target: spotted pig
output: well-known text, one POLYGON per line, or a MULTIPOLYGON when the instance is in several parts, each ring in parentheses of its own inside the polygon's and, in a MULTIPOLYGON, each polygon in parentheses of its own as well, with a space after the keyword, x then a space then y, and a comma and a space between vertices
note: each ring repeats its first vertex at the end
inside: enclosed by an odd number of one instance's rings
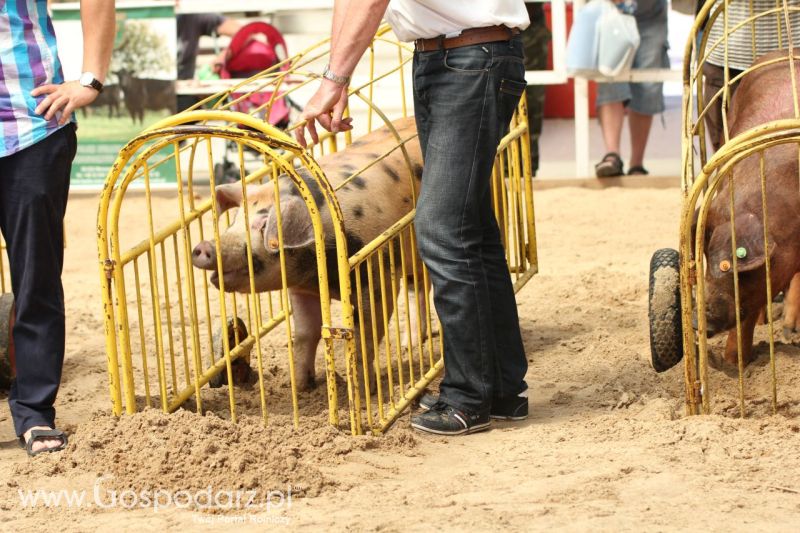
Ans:
MULTIPOLYGON (((346 181, 351 176, 398 144, 396 138, 387 126, 357 140, 344 150, 321 157, 318 162, 334 188, 343 214, 348 252, 351 256, 412 210, 421 183, 422 159, 417 139, 406 143, 411 169, 399 148, 375 165, 346 181)), ((294 319, 295 370, 298 387, 302 390, 315 386, 315 352, 320 339, 322 323, 315 241, 309 212, 297 188, 287 175, 278 178, 280 210, 287 280, 294 319)), ((247 189, 248 212, 250 227, 246 228, 243 210, 238 209, 230 226, 220 234, 223 279, 225 292, 250 292, 246 232, 250 232, 255 288, 259 292, 277 290, 282 287, 274 185, 270 182, 262 185, 249 185, 247 189)), ((319 209, 324 228, 327 267, 330 295, 341 300, 332 220, 322 192, 305 168, 298 171, 310 190, 319 209)), ((214 271, 209 280, 219 289, 220 282, 214 241, 202 241, 194 248, 192 260, 196 268, 214 271)), ((359 327, 369 333, 373 327, 370 309, 370 296, 365 283, 361 301, 357 301, 354 281, 351 301, 356 319, 355 339, 360 339, 359 327), (359 307, 364 318, 359 325, 359 307)), ((220 213, 243 204, 241 183, 218 185, 215 196, 220 213)), ((412 117, 394 122, 401 139, 406 139, 417 131, 412 117)), ((376 288, 372 298, 381 308, 381 290, 390 291, 391 279, 386 268, 386 286, 381 289, 376 262, 373 267, 376 288)), ((378 340, 384 337, 382 311, 379 307, 376 311, 378 340)), ((417 299, 424 308, 424 287, 420 287, 417 299)), ((372 343, 368 342, 367 361, 372 359, 372 343)), ((386 297, 390 315, 393 298, 386 297)), ((410 332, 418 332, 415 321, 410 332)))

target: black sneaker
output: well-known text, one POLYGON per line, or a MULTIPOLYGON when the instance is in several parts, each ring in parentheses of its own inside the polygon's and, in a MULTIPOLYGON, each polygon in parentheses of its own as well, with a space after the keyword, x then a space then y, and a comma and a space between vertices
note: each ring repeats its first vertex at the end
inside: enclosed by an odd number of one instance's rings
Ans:
POLYGON ((421 431, 442 435, 459 435, 477 432, 488 429, 491 423, 488 413, 482 415, 469 413, 459 410, 441 402, 436 402, 429 410, 411 417, 411 427, 421 431))
MULTIPOLYGON (((490 411, 490 418, 497 419, 517 421, 526 419, 529 413, 528 398, 520 395, 511 397, 493 400, 492 407, 490 411)), ((422 411, 426 411, 432 408, 438 400, 436 396, 430 393, 425 393, 419 401, 419 406, 422 411)))
POLYGON ((490 418, 495 419, 510 420, 514 421, 523 420, 528 417, 529 410, 528 397, 519 395, 510 397, 493 399, 492 406, 490 412, 490 418))
POLYGON ((438 400, 437 396, 431 393, 426 393, 419 399, 419 408, 424 411, 431 409, 435 405, 438 400))

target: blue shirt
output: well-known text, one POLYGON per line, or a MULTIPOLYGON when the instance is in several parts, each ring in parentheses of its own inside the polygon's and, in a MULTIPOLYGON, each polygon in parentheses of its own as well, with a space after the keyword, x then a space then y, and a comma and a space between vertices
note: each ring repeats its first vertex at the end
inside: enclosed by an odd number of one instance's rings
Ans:
POLYGON ((11 155, 40 141, 58 129, 59 112, 49 121, 33 111, 46 95, 34 98, 30 93, 36 87, 48 84, 58 84, 64 81, 61 64, 58 56, 55 32, 47 8, 47 0, 0 0, 0 125, 2 132, 0 139, 0 157, 11 155))

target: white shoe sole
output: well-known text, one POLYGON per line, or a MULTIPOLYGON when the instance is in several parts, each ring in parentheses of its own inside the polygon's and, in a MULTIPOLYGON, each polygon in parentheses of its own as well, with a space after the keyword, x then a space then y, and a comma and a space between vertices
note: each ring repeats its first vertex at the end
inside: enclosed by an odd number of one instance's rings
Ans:
MULTIPOLYGON (((520 416, 511 416, 491 415, 490 413, 490 418, 494 420, 515 421, 519 421, 526 420, 529 416, 528 414, 520 416)), ((424 412, 429 411, 430 407, 420 404, 419 407, 420 411, 424 412)))
POLYGON ((528 419, 528 415, 518 416, 507 416, 491 415, 490 413, 490 418, 494 420, 515 421, 520 421, 528 419))
POLYGON ((454 436, 475 433, 489 429, 491 425, 491 421, 477 425, 455 432, 451 431, 442 431, 429 428, 412 422, 411 427, 420 431, 433 434, 448 436, 454 436))

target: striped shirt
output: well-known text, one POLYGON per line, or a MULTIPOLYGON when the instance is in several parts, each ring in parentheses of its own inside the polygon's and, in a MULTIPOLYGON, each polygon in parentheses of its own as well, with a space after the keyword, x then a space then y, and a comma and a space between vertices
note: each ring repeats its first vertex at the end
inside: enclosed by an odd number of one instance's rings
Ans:
POLYGON ((47 8, 47 0, 0 0, 0 78, 0 125, 2 132, 0 139, 0 157, 11 155, 40 141, 58 129, 59 112, 50 122, 33 112, 45 95, 34 98, 30 93, 35 87, 52 83, 60 83, 64 81, 61 64, 57 52, 56 36, 47 8))
MULTIPOLYGON (((746 24, 736 30, 732 29, 750 17, 750 0, 729 0, 728 9, 728 66, 733 69, 742 70, 749 68, 755 59, 771 51, 787 47, 789 43, 784 14, 782 11, 757 18, 754 23, 746 24)), ((720 42, 709 56, 708 63, 724 67, 725 44, 722 40, 724 33, 724 15, 721 11, 709 32, 709 37, 706 47, 707 52, 716 42, 720 42)), ((792 40, 795 47, 800 47, 800 11, 789 11, 789 17, 792 40)), ((754 15, 783 5, 783 0, 752 0, 754 15)), ((791 8, 800 8, 800 0, 787 0, 787 5, 791 8)), ((723 0, 717 0, 717 5, 721 5, 723 0)), ((713 16, 716 7, 710 12, 713 16)))

